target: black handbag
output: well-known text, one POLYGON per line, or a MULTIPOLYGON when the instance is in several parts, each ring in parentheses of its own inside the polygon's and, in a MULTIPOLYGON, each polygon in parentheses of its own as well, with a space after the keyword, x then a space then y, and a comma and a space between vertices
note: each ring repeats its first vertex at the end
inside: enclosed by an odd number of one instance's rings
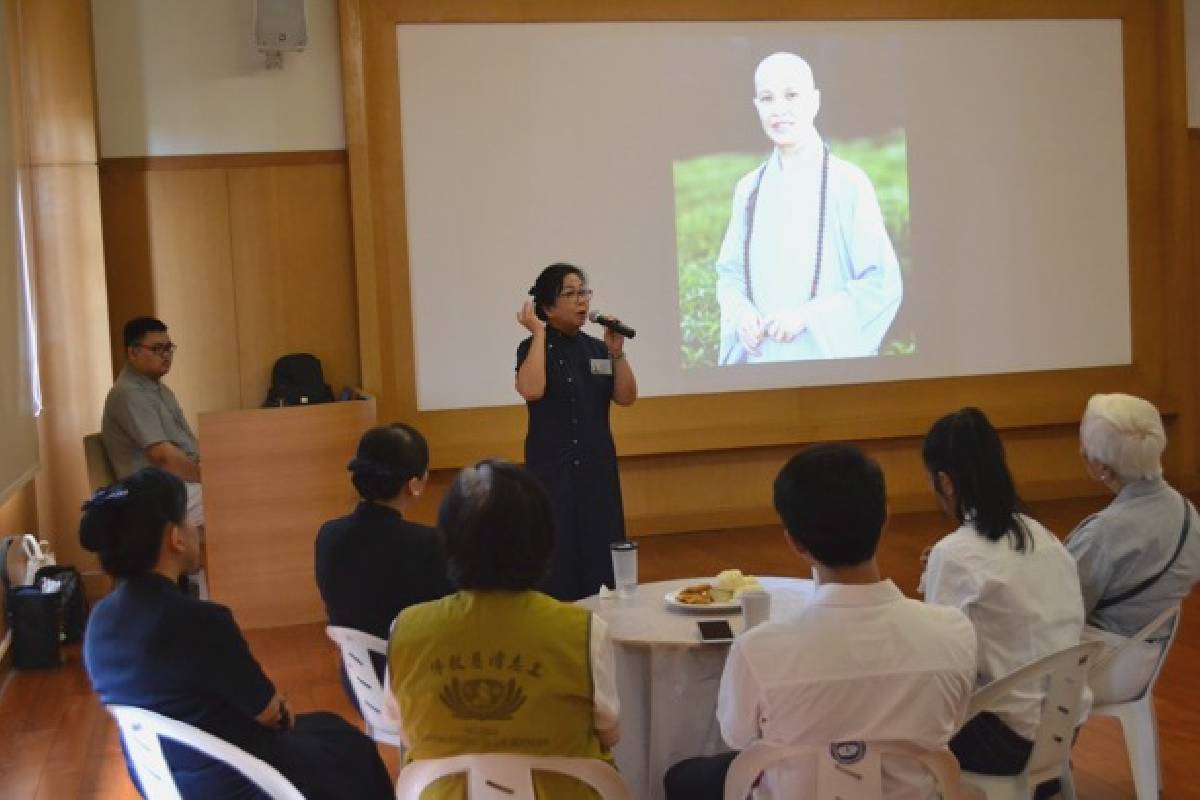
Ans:
POLYGON ((61 610, 61 640, 68 644, 82 642, 89 610, 81 575, 73 566, 49 565, 37 570, 35 583, 40 587, 43 577, 60 582, 59 594, 61 610))
POLYGON ((13 586, 9 575, 8 552, 15 536, 0 541, 0 581, 3 585, 5 602, 5 615, 12 638, 13 664, 17 669, 35 669, 60 666, 62 662, 61 647, 61 591, 44 592, 36 585, 13 586))

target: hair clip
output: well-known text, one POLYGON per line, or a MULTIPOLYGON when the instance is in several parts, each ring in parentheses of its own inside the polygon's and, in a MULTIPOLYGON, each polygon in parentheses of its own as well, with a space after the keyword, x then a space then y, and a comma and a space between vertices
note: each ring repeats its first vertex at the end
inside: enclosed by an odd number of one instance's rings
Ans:
POLYGON ((116 484, 98 490, 81 506, 85 510, 94 510, 123 503, 129 496, 129 491, 124 485, 116 484))

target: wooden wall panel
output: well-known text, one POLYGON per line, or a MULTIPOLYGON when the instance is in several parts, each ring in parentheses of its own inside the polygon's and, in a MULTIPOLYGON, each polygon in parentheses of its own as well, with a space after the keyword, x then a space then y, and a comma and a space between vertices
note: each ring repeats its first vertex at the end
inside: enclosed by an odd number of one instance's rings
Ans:
POLYGON ((310 352, 322 360, 326 378, 336 394, 342 387, 359 385, 357 318, 345 164, 234 169, 229 171, 229 204, 237 311, 237 336, 241 369, 241 394, 243 406, 250 407, 261 403, 269 387, 271 366, 280 355, 292 352, 310 352))
POLYGON ((339 152, 204 155, 146 159, 114 159, 103 163, 101 176, 111 317, 111 347, 118 370, 124 358, 120 340, 123 321, 140 313, 162 317, 180 348, 168 380, 193 424, 201 412, 258 407, 266 396, 271 366, 280 354, 311 351, 322 360, 327 379, 335 391, 360 384, 357 311, 345 155, 339 152))
POLYGON ((123 324, 133 317, 153 314, 155 306, 151 248, 148 182, 146 174, 139 172, 102 172, 100 185, 103 222, 106 281, 109 305, 110 335, 114 376, 124 365, 123 324))
POLYGON ((194 431, 200 412, 241 408, 236 331, 233 323, 236 317, 228 199, 226 177, 223 170, 185 170, 148 173, 147 182, 150 251, 152 260, 153 312, 169 326, 173 341, 180 345, 167 381, 178 396, 194 431))
POLYGON ((46 165, 32 168, 35 270, 39 340, 39 358, 44 406, 39 422, 41 470, 36 480, 39 503, 39 519, 42 536, 51 540, 63 563, 94 569, 95 559, 80 548, 77 535, 80 502, 90 494, 81 437, 99 430, 103 402, 111 381, 111 366, 100 216, 98 173, 96 165, 46 165))
POLYGON ((24 50, 25 111, 29 130, 36 133, 29 138, 31 158, 34 164, 59 163, 97 163, 97 154, 90 4, 87 0, 18 0, 21 19, 21 37, 31 45, 24 50))

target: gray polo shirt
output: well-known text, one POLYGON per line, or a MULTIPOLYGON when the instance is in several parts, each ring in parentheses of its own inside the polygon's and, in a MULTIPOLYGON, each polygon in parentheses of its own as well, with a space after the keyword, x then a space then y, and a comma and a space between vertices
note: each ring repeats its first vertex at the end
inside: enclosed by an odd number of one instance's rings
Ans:
POLYGON ((166 441, 173 443, 193 462, 199 463, 199 454, 197 441, 172 390, 160 381, 154 381, 126 365, 121 371, 106 398, 102 419, 101 431, 105 448, 119 480, 151 464, 144 450, 154 444, 166 441))
POLYGON ((1200 521, 1194 508, 1187 506, 1191 519, 1188 537, 1177 560, 1159 580, 1138 595, 1102 610, 1095 609, 1102 598, 1114 597, 1156 574, 1167 564, 1179 543, 1184 514, 1184 503, 1180 494, 1160 478, 1131 482, 1123 487, 1111 504, 1079 525, 1066 542, 1067 550, 1076 559, 1088 625, 1129 637, 1148 624, 1163 610, 1186 597, 1200 577, 1200 521))

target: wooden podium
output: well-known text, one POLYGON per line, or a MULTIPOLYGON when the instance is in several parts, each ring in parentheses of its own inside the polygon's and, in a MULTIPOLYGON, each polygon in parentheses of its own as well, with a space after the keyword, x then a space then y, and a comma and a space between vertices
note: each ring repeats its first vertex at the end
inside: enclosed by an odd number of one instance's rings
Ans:
POLYGON ((325 615, 314 578, 314 542, 319 527, 326 520, 350 513, 358 499, 346 467, 355 452, 361 434, 376 423, 376 402, 370 398, 315 405, 206 413, 199 416, 203 496, 206 523, 207 575, 211 600, 231 607, 240 626, 247 629, 324 621, 325 615))

